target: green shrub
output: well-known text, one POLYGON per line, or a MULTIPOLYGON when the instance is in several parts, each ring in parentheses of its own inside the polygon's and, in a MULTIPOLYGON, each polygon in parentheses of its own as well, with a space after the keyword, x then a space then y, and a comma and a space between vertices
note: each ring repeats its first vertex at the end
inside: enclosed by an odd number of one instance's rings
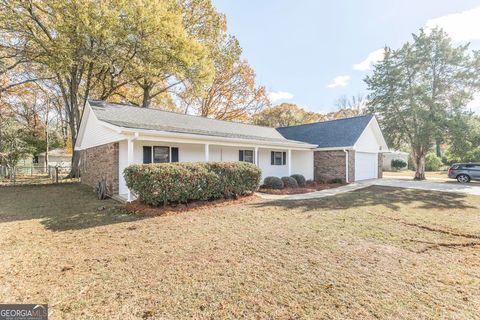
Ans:
POLYGON ((334 178, 329 181, 329 182, 333 184, 342 183, 343 183, 343 179, 339 178, 334 178))
POLYGON ((406 167, 407 165, 408 164, 404 161, 400 159, 392 159, 391 163, 391 167, 396 170, 400 170, 406 167))
POLYGON ((300 174, 294 174, 290 176, 295 179, 298 185, 298 186, 303 187, 306 185, 306 180, 304 176, 300 174))
POLYGON ((261 170, 256 166, 247 162, 228 162, 208 162, 207 165, 210 171, 214 173, 219 177, 220 183, 220 189, 223 197, 229 198, 248 193, 253 192, 258 189, 261 177, 261 170))
POLYGON ((154 164, 134 165, 127 167, 124 171, 124 176, 128 187, 138 196, 140 201, 156 206, 171 203, 186 203, 190 201, 228 198, 251 193, 257 189, 261 174, 260 170, 253 164, 241 162, 209 162, 207 163, 172 163, 154 164))
POLYGON ((434 153, 429 153, 426 155, 425 164, 425 170, 428 171, 436 171, 440 169, 442 165, 442 162, 440 157, 439 157, 434 153))
POLYGON ((264 179, 264 183, 265 187, 272 189, 282 189, 284 188, 284 184, 281 178, 270 176, 264 179))
POLYGON ((286 177, 282 177, 281 179, 284 185, 284 187, 291 188, 298 188, 298 184, 296 180, 295 179, 291 177, 285 176, 286 177))

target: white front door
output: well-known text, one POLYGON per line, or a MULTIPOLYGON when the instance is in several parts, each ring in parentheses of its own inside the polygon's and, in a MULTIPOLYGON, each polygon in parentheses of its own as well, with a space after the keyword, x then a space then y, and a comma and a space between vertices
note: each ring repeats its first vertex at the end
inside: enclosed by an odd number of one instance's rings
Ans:
POLYGON ((374 179, 377 178, 378 174, 377 161, 378 163, 378 155, 379 154, 375 153, 355 152, 355 181, 370 179, 374 179))

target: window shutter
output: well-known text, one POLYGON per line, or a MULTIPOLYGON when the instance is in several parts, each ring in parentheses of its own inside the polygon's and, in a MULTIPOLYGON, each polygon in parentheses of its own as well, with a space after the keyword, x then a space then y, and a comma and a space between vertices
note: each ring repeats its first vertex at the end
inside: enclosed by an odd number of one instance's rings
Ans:
POLYGON ((152 161, 152 147, 150 146, 143 146, 143 163, 146 164, 151 163, 152 161))
POLYGON ((286 163, 286 152, 283 152, 282 155, 282 160, 284 166, 286 163))
POLYGON ((271 165, 272 165, 276 164, 274 163, 275 159, 274 160, 275 154, 274 156, 274 151, 271 151, 271 165))
POLYGON ((244 161, 244 155, 243 150, 239 150, 239 161, 244 161))
POLYGON ((172 158, 171 162, 179 162, 179 148, 175 147, 172 147, 171 150, 171 154, 172 158))

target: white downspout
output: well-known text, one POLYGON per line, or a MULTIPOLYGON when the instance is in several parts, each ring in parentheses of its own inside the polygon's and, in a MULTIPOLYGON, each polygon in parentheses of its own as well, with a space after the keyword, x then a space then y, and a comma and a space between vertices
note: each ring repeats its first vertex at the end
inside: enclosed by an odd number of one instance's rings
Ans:
POLYGON ((345 179, 346 183, 349 183, 349 159, 348 150, 344 149, 343 150, 345 153, 345 163, 346 161, 345 168, 346 175, 345 179))

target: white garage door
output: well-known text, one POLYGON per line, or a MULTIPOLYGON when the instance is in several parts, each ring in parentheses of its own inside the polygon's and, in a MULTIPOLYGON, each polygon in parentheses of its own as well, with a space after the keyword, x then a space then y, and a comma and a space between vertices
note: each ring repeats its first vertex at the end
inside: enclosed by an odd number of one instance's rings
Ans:
POLYGON ((373 153, 355 152, 355 181, 361 180, 372 179, 377 178, 378 171, 377 167, 378 155, 377 153, 373 153))

